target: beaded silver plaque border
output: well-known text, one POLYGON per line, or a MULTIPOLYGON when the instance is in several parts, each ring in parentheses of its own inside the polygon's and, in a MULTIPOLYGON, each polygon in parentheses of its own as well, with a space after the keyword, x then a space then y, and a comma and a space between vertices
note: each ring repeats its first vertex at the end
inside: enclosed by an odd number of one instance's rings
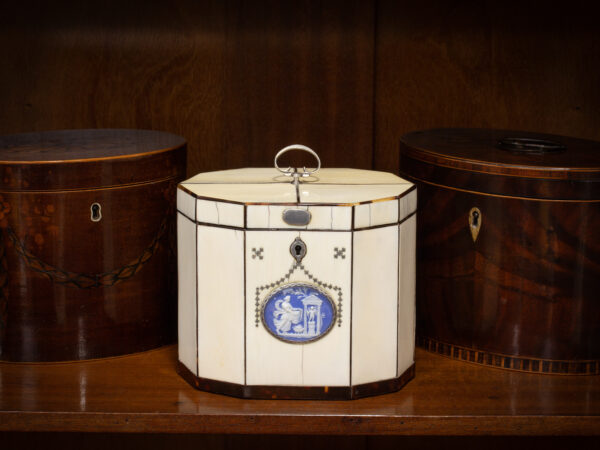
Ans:
POLYGON ((328 293, 317 285, 315 284, 304 282, 290 282, 279 286, 269 292, 262 303, 260 315, 263 326, 272 336, 283 342, 293 344, 305 344, 314 342, 319 340, 328 334, 333 328, 338 318, 338 313, 336 305, 334 301, 328 293), (333 318, 327 329, 317 336, 311 339, 307 339, 303 341, 295 341, 286 339, 285 337, 279 336, 268 327, 264 316, 266 306, 270 299, 279 292, 285 289, 291 288, 294 287, 306 287, 314 289, 321 293, 330 303, 333 311, 333 318))

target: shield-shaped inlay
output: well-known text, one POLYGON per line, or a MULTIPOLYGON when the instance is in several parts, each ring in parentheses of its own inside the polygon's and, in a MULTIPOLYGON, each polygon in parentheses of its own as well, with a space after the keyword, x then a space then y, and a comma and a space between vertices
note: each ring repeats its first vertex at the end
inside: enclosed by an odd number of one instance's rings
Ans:
POLYGON ((317 286, 306 283, 289 283, 271 292, 263 304, 262 313, 262 321, 264 326, 272 335, 281 340, 292 343, 305 343, 317 340, 329 332, 336 320, 336 306, 328 294, 317 286))

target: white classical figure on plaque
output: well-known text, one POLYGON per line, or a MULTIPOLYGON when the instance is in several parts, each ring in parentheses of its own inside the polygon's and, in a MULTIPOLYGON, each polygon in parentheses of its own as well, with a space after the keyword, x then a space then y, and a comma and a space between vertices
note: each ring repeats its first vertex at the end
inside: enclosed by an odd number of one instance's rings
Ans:
POLYGON ((273 321, 276 327, 277 334, 288 333, 293 325, 297 325, 302 319, 302 309, 298 308, 294 308, 291 304, 289 294, 281 300, 278 300, 275 304, 274 319, 273 321))
POLYGON ((309 336, 315 336, 320 334, 322 325, 322 319, 321 310, 322 300, 314 295, 311 295, 301 300, 304 306, 305 315, 305 329, 307 330, 306 335, 309 336))

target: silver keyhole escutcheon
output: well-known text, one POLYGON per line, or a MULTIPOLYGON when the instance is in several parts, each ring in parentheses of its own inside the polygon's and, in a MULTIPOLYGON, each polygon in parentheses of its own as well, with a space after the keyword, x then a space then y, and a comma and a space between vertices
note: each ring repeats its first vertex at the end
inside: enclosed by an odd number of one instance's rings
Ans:
POLYGON ((298 236, 290 246, 290 252, 292 256, 293 256, 297 263, 300 263, 305 256, 307 251, 306 244, 298 236))
POLYGON ((91 211, 90 217, 92 222, 98 222, 102 219, 101 206, 99 203, 93 203, 90 207, 90 213, 91 211))

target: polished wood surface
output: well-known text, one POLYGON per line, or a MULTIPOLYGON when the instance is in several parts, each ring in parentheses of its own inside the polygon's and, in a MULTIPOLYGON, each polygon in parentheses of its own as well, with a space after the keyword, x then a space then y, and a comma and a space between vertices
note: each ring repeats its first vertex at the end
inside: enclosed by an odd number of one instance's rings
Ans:
POLYGON ((431 130, 420 133, 410 133, 402 138, 400 150, 401 173, 418 184, 419 215, 417 237, 417 333, 424 348, 460 359, 517 370, 549 373, 600 374, 600 303, 596 300, 600 287, 600 238, 596 231, 600 226, 600 194, 597 173, 590 170, 600 165, 600 144, 554 137, 570 146, 559 159, 565 166, 549 166, 556 155, 514 155, 501 150, 491 150, 497 137, 505 134, 470 130, 431 130), (589 179, 575 181, 569 178, 568 170, 586 158, 589 179), (475 241, 469 223, 469 212, 475 207, 479 209, 481 225, 475 241), (564 179, 553 179, 555 171, 568 172, 564 179), (567 165, 566 153, 573 151, 572 165, 567 165), (539 178, 529 179, 530 169, 539 172, 539 178), (487 166, 493 166, 494 174, 485 173, 487 166), (499 161, 491 161, 495 154, 499 161))
POLYGON ((417 376, 397 393, 349 401, 245 400, 194 390, 176 372, 176 347, 169 347, 119 358, 63 364, 38 364, 0 363, 0 431, 69 431, 185 433, 364 434, 432 435, 596 435, 600 433, 600 377, 539 376, 500 370, 468 364, 417 350, 416 360, 417 376))
POLYGON ((400 141, 403 146, 401 155, 407 155, 435 165, 489 174, 509 175, 515 177, 539 178, 560 180, 565 179, 588 179, 600 174, 600 142, 556 135, 513 130, 446 128, 410 132, 401 137, 400 141), (513 148, 501 145, 509 139, 520 139, 524 141, 537 141, 543 143, 538 148, 513 148), (561 144, 562 148, 555 151, 550 147, 544 152, 544 142, 561 144))
POLYGON ((470 129, 453 129, 434 129, 410 132, 401 137, 399 157, 401 172, 414 179, 462 191, 513 197, 552 200, 600 202, 600 183, 595 181, 600 175, 600 142, 569 137, 510 130, 470 129), (560 143, 566 147, 562 151, 544 153, 511 151, 501 147, 500 143, 508 138, 531 139, 560 143))
POLYGON ((174 135, 132 130, 74 130, 70 131, 0 137, 0 157, 7 156, 0 166, 10 181, 0 188, 0 360, 21 361, 58 361, 86 359, 137 352, 174 342, 176 322, 175 194, 177 184, 185 173, 185 140, 174 135), (97 221, 92 220, 94 204, 98 206, 97 221), (73 162, 69 159, 87 157, 85 161, 73 162), (93 147, 95 137, 99 138, 98 148, 93 147), (40 155, 43 161, 34 161, 40 155), (113 165, 122 168, 113 171, 113 165))
POLYGON ((0 192, 27 191, 70 191, 78 189, 104 189, 113 187, 160 181, 170 178, 181 179, 184 175, 186 156, 185 149, 186 141, 181 137, 170 133, 147 130, 121 129, 82 129, 78 130, 57 130, 44 132, 12 134, 0 136, 0 192))
POLYGON ((0 164, 8 164, 19 162, 37 164, 46 163, 84 160, 88 163, 98 159, 111 160, 118 158, 131 158, 137 156, 147 156, 157 153, 167 152, 184 145, 186 141, 181 137, 170 133, 150 130, 122 129, 82 129, 78 130, 57 130, 42 132, 24 133, 0 136, 0 164))
MULTIPOLYGON (((437 180, 429 182, 442 186, 446 186, 459 191, 525 199, 529 198, 549 201, 582 202, 597 202, 600 197, 600 183, 589 182, 595 175, 588 174, 587 178, 562 179, 522 176, 457 169, 451 167, 453 163, 446 159, 433 158, 409 155, 412 151, 402 151, 400 158, 401 169, 403 174, 409 174, 414 180, 437 180)), ((501 166, 495 168, 492 170, 501 170, 501 166)))

